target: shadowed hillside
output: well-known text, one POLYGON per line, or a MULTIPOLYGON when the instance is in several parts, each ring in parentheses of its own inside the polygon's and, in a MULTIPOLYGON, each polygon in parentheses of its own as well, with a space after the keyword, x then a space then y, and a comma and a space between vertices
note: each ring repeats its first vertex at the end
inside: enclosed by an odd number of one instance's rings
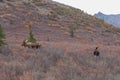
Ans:
POLYGON ((120 33, 120 29, 113 26, 93 16, 89 15, 78 9, 68 6, 49 0, 34 0, 30 1, 24 0, 18 1, 20 0, 3 0, 3 2, 0 2, 0 23, 6 35, 6 39, 7 45, 0 47, 0 80, 119 80, 120 78, 120 55, 119 57, 120 43, 119 39, 120 33), (32 29, 36 39, 42 46, 38 49, 33 49, 21 46, 23 40, 28 37, 29 33, 28 25, 31 25, 31 29, 32 29), (93 54, 94 48, 99 46, 100 56, 96 57, 93 54))

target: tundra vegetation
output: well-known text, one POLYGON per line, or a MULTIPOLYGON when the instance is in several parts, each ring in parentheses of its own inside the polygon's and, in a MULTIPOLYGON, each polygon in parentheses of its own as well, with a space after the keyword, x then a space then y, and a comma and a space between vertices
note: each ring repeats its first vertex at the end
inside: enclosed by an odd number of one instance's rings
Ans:
POLYGON ((34 0, 34 2, 31 0, 4 0, 4 2, 0 4, 0 22, 2 26, 0 30, 0 37, 2 33, 3 38, 0 38, 2 46, 0 48, 0 80, 120 80, 120 40, 120 29, 113 26, 105 22, 100 20, 93 16, 89 15, 78 9, 72 8, 72 7, 57 3, 50 0, 43 0, 42 3, 36 3, 40 0, 34 0), (32 29, 28 31, 23 27, 26 22, 32 22, 32 29), (94 56, 94 50, 98 45, 100 54, 99 56, 94 56), (34 43, 40 43, 41 47, 37 49, 32 49, 39 47, 34 43), (30 4, 25 4, 25 1, 30 1, 30 4), (3 46, 5 42, 7 42, 7 46, 3 46), (23 46, 19 45, 23 42, 23 46), (73 27, 76 27, 75 31, 73 27), (6 37, 4 34, 5 31, 6 37), (72 28, 69 27, 72 26, 72 28))

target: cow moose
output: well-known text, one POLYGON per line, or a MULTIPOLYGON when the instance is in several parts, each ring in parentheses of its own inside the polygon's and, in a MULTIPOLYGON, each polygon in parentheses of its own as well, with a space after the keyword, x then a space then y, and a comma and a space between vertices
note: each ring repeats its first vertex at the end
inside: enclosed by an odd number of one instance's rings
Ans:
POLYGON ((93 56, 99 56, 100 54, 99 50, 98 52, 98 47, 96 47, 93 54, 95 55, 93 56))
POLYGON ((41 47, 42 46, 38 43, 27 42, 29 41, 27 40, 23 40, 22 46, 30 48, 36 48, 37 49, 41 47))

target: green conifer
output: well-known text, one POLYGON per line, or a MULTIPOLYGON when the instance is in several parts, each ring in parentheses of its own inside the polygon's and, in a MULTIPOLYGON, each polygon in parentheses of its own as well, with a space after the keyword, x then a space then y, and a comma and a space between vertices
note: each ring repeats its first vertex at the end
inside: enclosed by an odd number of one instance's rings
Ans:
POLYGON ((36 39, 34 37, 33 32, 30 26, 29 29, 30 32, 29 33, 28 42, 36 43, 36 39))
POLYGON ((7 44, 5 42, 5 35, 1 26, 0 24, 0 46, 7 44))
POLYGON ((73 37, 74 37, 74 32, 75 28, 74 27, 70 27, 70 36, 73 37))

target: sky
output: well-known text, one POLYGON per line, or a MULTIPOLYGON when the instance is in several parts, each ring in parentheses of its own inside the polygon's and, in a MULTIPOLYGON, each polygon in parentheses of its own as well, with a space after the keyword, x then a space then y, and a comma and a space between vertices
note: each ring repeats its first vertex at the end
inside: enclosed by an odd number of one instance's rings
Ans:
POLYGON ((65 4, 72 6, 76 8, 78 8, 89 14, 94 15, 96 13, 101 12, 105 14, 120 14, 120 0, 52 0, 55 1, 65 4))

